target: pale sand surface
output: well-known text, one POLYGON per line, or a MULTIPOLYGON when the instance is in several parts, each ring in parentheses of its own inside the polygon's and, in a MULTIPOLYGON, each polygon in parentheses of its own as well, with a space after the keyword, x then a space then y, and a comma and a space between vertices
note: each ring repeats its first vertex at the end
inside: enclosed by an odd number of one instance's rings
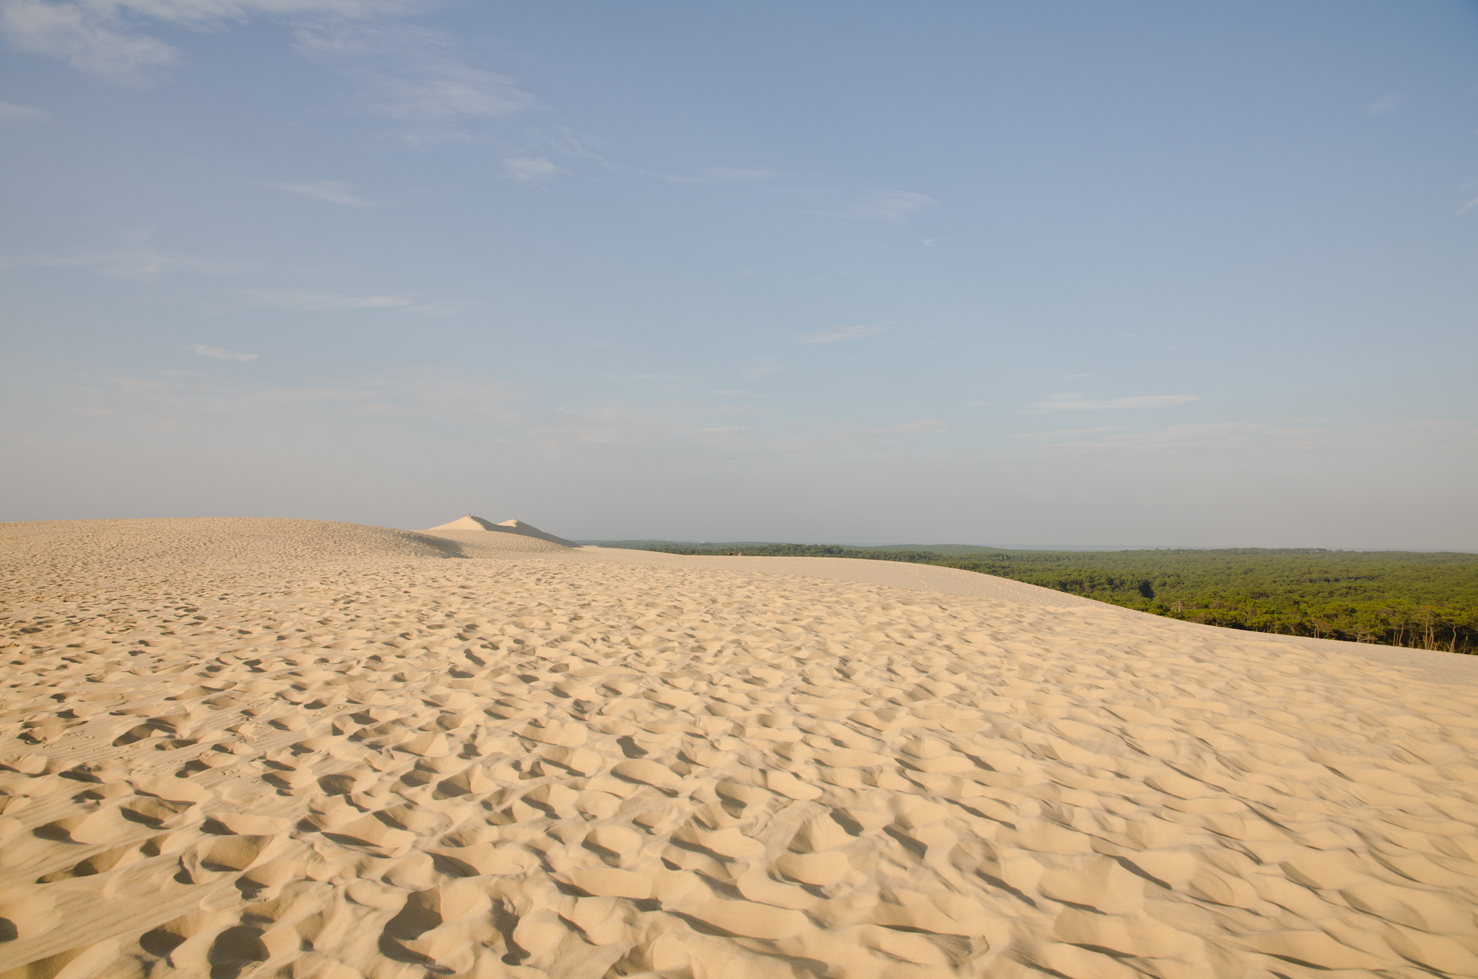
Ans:
POLYGON ((1478 976, 1478 677, 1469 659, 1239 633, 1167 621, 965 572, 825 559, 695 558, 593 549, 497 550, 517 535, 407 532, 309 521, 161 520, 0 524, 0 976, 420 977, 425 975, 920 978, 925 976, 1242 977, 1478 976))

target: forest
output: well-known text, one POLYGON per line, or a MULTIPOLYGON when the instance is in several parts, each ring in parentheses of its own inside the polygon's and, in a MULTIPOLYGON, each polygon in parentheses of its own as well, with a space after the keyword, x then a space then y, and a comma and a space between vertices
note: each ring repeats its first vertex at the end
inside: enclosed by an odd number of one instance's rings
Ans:
POLYGON ((600 544, 687 554, 724 554, 741 549, 745 555, 859 558, 933 564, 995 575, 1176 619, 1236 629, 1478 654, 1478 554, 1272 549, 1065 551, 1013 550, 960 545, 911 545, 897 548, 743 542, 698 545, 655 541, 613 541, 600 544))

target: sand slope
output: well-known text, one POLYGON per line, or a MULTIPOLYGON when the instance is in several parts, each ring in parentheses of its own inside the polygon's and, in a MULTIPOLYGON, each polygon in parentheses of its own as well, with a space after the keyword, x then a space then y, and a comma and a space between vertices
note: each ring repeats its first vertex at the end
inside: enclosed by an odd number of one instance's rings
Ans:
POLYGON ((537 539, 564 547, 577 547, 575 543, 548 533, 516 519, 495 523, 470 514, 454 521, 431 528, 425 532, 435 534, 483 534, 492 533, 537 539))
POLYGON ((1361 650, 1189 626, 1098 605, 1053 605, 784 573, 764 567, 577 551, 467 558, 410 533, 311 522, 132 521, 0 525, 0 677, 0 975, 88 976, 657 976, 895 978, 935 976, 1478 976, 1478 685, 1424 682, 1419 665, 1381 663, 1361 650))

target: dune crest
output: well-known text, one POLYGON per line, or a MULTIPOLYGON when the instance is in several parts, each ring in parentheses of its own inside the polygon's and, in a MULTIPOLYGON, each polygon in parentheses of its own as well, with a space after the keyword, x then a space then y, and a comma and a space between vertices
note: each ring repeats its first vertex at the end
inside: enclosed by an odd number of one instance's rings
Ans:
POLYGON ((1460 668, 1442 685, 1335 644, 1209 629, 1103 606, 1042 604, 913 588, 785 573, 785 565, 572 551, 447 553, 406 532, 309 522, 94 521, 0 525, 0 979, 139 979, 176 973, 225 979, 421 979, 430 975, 505 979, 930 979, 1478 976, 1478 685, 1460 668))
POLYGON ((462 518, 427 529, 426 533, 467 532, 492 532, 518 535, 537 539, 567 547, 579 547, 574 542, 547 533, 516 519, 511 519, 497 524, 474 515, 468 514, 462 518))

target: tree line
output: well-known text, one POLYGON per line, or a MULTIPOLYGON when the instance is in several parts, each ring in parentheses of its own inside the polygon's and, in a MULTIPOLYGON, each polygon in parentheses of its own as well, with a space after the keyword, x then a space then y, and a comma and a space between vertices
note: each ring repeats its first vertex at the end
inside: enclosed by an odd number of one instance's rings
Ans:
POLYGON ((1365 552, 1306 549, 1164 549, 1091 552, 984 549, 965 555, 926 550, 746 542, 696 545, 661 542, 609 542, 621 546, 688 554, 722 554, 741 548, 746 555, 859 558, 939 565, 994 575, 1176 619, 1245 630, 1465 653, 1478 652, 1478 555, 1458 553, 1365 552))

